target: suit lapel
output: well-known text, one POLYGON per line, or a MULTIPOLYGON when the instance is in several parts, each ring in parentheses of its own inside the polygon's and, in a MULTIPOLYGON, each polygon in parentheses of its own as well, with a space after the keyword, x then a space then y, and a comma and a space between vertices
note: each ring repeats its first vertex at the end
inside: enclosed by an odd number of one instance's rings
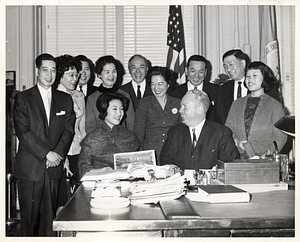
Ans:
POLYGON ((47 127, 47 123, 48 124, 46 112, 42 98, 37 86, 37 85, 31 90, 33 90, 32 93, 33 99, 37 105, 39 109, 43 115, 44 120, 47 127))
POLYGON ((129 86, 130 90, 129 89, 129 93, 132 93, 132 100, 133 98, 132 102, 136 104, 138 103, 137 95, 136 94, 133 87, 132 82, 133 82, 132 80, 129 86))
POLYGON ((184 130, 183 134, 184 134, 183 140, 185 140, 188 145, 189 143, 192 151, 195 147, 193 146, 193 142, 192 142, 190 130, 188 126, 184 125, 184 130))
POLYGON ((153 93, 151 89, 150 85, 147 84, 147 80, 146 83, 145 92, 143 97, 147 97, 148 96, 153 95, 153 93))
POLYGON ((51 122, 52 121, 55 114, 55 110, 57 109, 55 109, 57 106, 59 101, 58 99, 57 92, 52 86, 52 95, 51 102, 50 115, 49 126, 51 122))
POLYGON ((199 137, 195 148, 196 148, 202 144, 209 136, 210 138, 210 133, 209 122, 206 120, 203 126, 199 137))
POLYGON ((230 87, 231 93, 230 98, 231 98, 230 102, 231 104, 234 100, 234 90, 235 82, 233 79, 231 83, 231 89, 230 87))

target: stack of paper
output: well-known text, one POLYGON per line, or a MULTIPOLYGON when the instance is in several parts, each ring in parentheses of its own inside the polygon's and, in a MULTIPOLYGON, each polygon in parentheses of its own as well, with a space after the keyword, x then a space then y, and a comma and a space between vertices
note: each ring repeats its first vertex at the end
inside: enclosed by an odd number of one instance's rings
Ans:
POLYGON ((97 181, 92 191, 91 196, 93 198, 114 197, 121 197, 121 185, 119 182, 111 181, 97 181))
POLYGON ((126 170, 115 170, 103 171, 100 169, 93 169, 84 174, 84 175, 81 179, 81 181, 88 181, 105 180, 109 180, 126 179, 130 177, 130 176, 126 170))
POLYGON ((178 173, 166 179, 151 181, 142 181, 136 182, 131 184, 130 190, 131 194, 129 198, 132 204, 137 203, 157 203, 163 200, 170 200, 175 199, 185 194, 186 188, 186 177, 180 175, 182 174, 178 173))

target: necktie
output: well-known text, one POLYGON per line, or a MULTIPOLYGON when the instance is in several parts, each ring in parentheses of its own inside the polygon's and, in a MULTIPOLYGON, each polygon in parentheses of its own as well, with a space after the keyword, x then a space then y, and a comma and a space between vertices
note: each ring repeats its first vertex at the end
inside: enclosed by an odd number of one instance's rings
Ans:
POLYGON ((82 87, 82 85, 79 85, 80 92, 82 92, 84 94, 82 87))
POLYGON ((193 135, 193 146, 195 147, 197 143, 196 133, 195 132, 195 128, 192 129, 193 135))
POLYGON ((46 101, 45 106, 46 112, 48 123, 49 124, 50 117, 51 101, 51 93, 52 92, 48 91, 46 97, 46 101))
POLYGON ((242 93, 241 87, 241 83, 243 82, 239 81, 238 84, 237 94, 237 98, 240 98, 241 96, 241 91, 242 93))
POLYGON ((140 85, 137 85, 138 89, 137 90, 137 97, 139 101, 141 98, 141 96, 140 85))
POLYGON ((194 90, 198 90, 196 85, 195 87, 194 85, 194 90))

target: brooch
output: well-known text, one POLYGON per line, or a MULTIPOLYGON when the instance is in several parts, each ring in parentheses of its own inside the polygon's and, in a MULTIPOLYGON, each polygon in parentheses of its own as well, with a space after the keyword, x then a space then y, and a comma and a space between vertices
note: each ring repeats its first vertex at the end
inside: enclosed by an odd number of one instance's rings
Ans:
POLYGON ((173 114, 177 114, 178 110, 177 108, 173 108, 172 111, 173 114))

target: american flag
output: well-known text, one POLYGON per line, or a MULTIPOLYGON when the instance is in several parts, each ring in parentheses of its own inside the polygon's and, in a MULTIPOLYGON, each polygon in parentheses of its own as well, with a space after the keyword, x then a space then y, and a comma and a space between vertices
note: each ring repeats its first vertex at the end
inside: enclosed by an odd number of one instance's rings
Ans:
POLYGON ((184 37, 184 29, 181 10, 181 6, 175 5, 177 6, 171 5, 169 8, 168 30, 167 43, 169 47, 167 58, 167 67, 173 70, 179 74, 179 77, 177 81, 180 84, 186 82, 185 72, 186 60, 185 40, 184 37))

